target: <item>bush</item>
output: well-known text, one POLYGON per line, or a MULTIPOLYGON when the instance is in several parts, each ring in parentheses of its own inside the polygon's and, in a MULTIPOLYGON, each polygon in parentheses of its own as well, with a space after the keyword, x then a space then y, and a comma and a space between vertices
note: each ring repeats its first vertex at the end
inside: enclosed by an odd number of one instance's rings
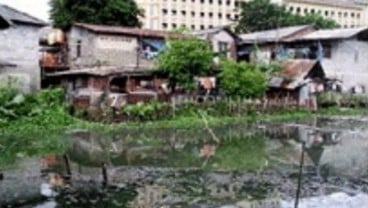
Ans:
POLYGON ((238 63, 234 61, 224 61, 221 65, 220 81, 220 86, 224 91, 226 95, 232 98, 258 98, 264 95, 267 88, 266 76, 256 66, 252 64, 246 63, 238 63))
POLYGON ((141 102, 134 105, 128 105, 123 107, 122 109, 122 113, 128 117, 128 120, 141 121, 153 120, 164 117, 168 117, 167 116, 166 110, 168 106, 166 104, 156 101, 151 101, 153 102, 145 103, 141 102))

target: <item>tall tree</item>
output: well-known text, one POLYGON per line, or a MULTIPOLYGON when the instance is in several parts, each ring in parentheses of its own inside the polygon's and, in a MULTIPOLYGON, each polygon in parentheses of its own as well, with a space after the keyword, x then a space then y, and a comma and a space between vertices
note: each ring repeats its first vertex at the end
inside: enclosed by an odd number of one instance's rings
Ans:
POLYGON ((248 2, 243 2, 240 6, 241 11, 240 18, 238 24, 237 31, 246 33, 247 32, 251 32, 263 30, 272 29, 279 27, 283 27, 290 26, 306 24, 314 24, 321 28, 333 28, 339 26, 336 22, 332 20, 323 18, 323 17, 317 14, 310 14, 303 16, 291 13, 283 6, 271 3, 270 0, 252 0, 248 2))
POLYGON ((169 84, 172 89, 175 89, 176 85, 186 89, 190 89, 194 88, 194 77, 197 76, 208 75, 212 66, 213 62, 214 55, 211 49, 211 45, 206 41, 192 38, 194 39, 174 40, 170 41, 167 48, 160 54, 156 62, 157 68, 169 75, 169 84))
POLYGON ((96 24, 116 25, 121 26, 142 26, 139 20, 139 16, 143 15, 143 13, 138 7, 134 0, 65 0, 50 0, 49 5, 50 3, 51 8, 50 13, 51 19, 55 27, 61 28, 65 30, 69 29, 73 22, 80 22, 96 24))

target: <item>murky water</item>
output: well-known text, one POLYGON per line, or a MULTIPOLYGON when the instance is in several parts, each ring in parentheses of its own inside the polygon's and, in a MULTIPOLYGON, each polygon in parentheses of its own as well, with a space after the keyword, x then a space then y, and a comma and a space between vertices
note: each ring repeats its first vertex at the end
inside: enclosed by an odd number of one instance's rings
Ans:
MULTIPOLYGON (((252 207, 288 207, 295 197, 299 176, 300 155, 305 152, 301 193, 301 197, 319 197, 338 192, 342 192, 354 195, 368 192, 368 133, 368 118, 319 118, 307 122, 263 123, 251 124, 237 123, 201 130, 160 128, 147 131, 126 129, 104 134, 82 130, 73 130, 62 135, 65 144, 46 154, 40 154, 32 146, 21 148, 9 147, 20 152, 0 150, 0 155, 7 159, 6 169, 2 170, 4 177, 0 184, 0 205, 5 207, 18 204, 28 207, 50 208, 57 207, 211 207, 219 207, 231 204, 235 207, 251 207, 250 202, 264 200, 265 205, 259 204, 252 207), (41 157, 32 157, 32 155, 41 155, 41 157)), ((10 138, 6 138, 7 145, 11 144, 10 138)), ((37 143, 42 148, 46 148, 37 143)))

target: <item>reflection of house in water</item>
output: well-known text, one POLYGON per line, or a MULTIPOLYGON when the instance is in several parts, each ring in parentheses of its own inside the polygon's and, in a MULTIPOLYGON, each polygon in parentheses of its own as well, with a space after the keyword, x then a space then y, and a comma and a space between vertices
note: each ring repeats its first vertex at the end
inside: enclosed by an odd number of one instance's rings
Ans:
POLYGON ((320 129, 318 128, 306 126, 296 126, 298 141, 301 142, 305 142, 306 146, 305 150, 308 157, 313 163, 316 169, 316 173, 320 176, 326 174, 330 174, 340 176, 346 176, 353 177, 366 176, 367 172, 366 165, 368 162, 368 141, 366 136, 366 132, 363 131, 353 132, 341 130, 340 131, 320 129))
POLYGON ((142 101, 148 101, 154 99, 163 101, 167 99, 164 91, 161 87, 164 81, 161 75, 152 70, 112 67, 95 67, 93 68, 88 68, 54 73, 49 75, 49 78, 51 85, 63 86, 67 90, 72 102, 75 107, 85 107, 92 106, 101 107, 101 105, 107 105, 118 108, 125 104, 133 104, 142 101))
POLYGON ((294 60, 289 60, 282 62, 281 67, 281 72, 271 78, 268 84, 267 98, 270 100, 280 100, 283 102, 293 102, 300 106, 306 106, 314 109, 317 107, 316 98, 316 93, 323 91, 324 87, 325 74, 323 69, 319 62, 311 60, 303 59, 298 59, 294 60))

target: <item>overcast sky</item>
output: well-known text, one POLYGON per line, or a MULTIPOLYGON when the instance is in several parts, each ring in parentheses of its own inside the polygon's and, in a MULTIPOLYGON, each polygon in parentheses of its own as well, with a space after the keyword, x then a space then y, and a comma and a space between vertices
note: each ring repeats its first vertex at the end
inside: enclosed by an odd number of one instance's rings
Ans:
POLYGON ((0 0, 0 4, 4 4, 15 8, 18 10, 25 12, 31 15, 41 19, 45 21, 49 21, 49 16, 48 14, 49 8, 48 4, 49 0, 0 0))

